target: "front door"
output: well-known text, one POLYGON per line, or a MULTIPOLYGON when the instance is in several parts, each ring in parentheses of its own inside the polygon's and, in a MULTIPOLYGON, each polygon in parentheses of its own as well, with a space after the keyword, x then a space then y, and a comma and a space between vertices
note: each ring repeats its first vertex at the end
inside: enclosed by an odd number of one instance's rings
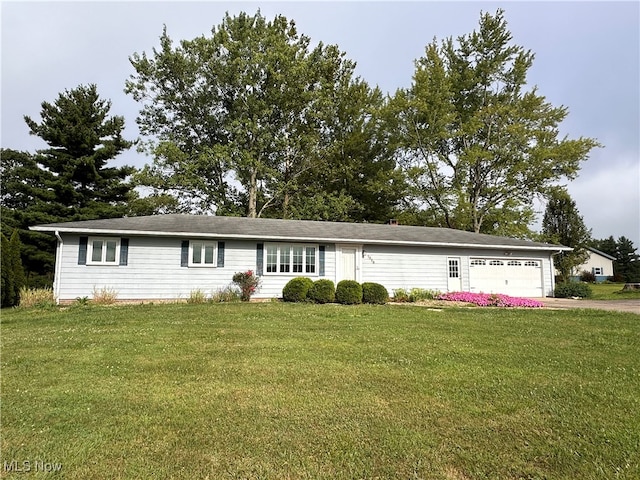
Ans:
POLYGON ((356 258, 357 248, 345 248, 343 247, 341 251, 342 280, 356 280, 356 258))
POLYGON ((462 291, 462 287, 460 265, 460 258, 448 257, 448 292, 457 292, 462 291))

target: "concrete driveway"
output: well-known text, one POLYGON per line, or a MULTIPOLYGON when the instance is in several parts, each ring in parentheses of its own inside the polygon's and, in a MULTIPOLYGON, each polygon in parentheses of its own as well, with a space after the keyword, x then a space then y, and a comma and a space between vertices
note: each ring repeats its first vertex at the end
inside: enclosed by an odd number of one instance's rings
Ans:
POLYGON ((558 309, 594 309, 634 313, 640 315, 640 299, 612 300, 578 300, 563 298, 545 298, 539 299, 547 308, 558 309))

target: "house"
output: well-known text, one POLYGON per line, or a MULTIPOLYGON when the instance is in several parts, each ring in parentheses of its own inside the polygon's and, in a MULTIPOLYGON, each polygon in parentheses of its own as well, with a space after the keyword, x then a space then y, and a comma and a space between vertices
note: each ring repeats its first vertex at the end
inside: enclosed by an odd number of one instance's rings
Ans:
POLYGON ((591 273, 595 276, 596 282, 601 282, 606 281, 609 277, 613 277, 614 273, 613 268, 613 262, 617 259, 612 256, 593 248, 588 247, 589 258, 585 263, 573 269, 572 275, 575 279, 579 279, 582 272, 586 271, 591 273))
POLYGON ((213 292, 229 285, 235 272, 253 270, 262 277, 261 287, 253 298, 280 298, 284 285, 294 277, 326 278, 336 282, 344 279, 382 283, 392 295, 394 289, 416 287, 441 291, 462 291, 509 294, 514 296, 541 297, 552 295, 554 288, 553 255, 567 247, 441 228, 389 225, 185 215, 173 214, 152 216, 70 222, 33 226, 33 230, 52 233, 58 239, 55 268, 54 293, 59 302, 70 302, 79 297, 91 297, 95 289, 109 288, 117 291, 119 300, 156 300, 185 299, 195 289, 213 292))

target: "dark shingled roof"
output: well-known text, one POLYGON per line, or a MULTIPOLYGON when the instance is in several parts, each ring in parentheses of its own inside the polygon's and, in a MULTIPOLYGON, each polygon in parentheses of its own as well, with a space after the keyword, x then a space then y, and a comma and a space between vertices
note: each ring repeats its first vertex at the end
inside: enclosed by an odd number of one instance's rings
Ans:
POLYGON ((81 221, 48 224, 31 227, 34 231, 86 234, 105 234, 159 236, 177 236, 256 239, 266 241, 318 242, 323 243, 347 243, 448 246, 489 248, 493 247, 557 251, 567 247, 512 238, 502 237, 444 228, 358 223, 351 223, 214 216, 170 214, 162 215, 81 221))

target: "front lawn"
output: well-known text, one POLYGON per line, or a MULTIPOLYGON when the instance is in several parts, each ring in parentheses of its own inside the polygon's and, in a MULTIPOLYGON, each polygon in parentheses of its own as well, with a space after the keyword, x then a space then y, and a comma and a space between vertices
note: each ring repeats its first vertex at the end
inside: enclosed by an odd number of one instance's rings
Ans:
POLYGON ((486 478, 640 478, 640 319, 637 315, 597 311, 523 310, 489 308, 435 309, 404 305, 368 306, 266 304, 158 305, 3 311, 1 319, 2 363, 2 477, 26 478, 18 469, 28 466, 31 472, 61 465, 52 478, 76 479, 361 478, 481 479, 486 478))
POLYGON ((624 284, 616 283, 600 283, 596 284, 589 284, 593 292, 593 295, 591 299, 600 300, 611 300, 634 299, 640 299, 640 290, 631 290, 623 291, 624 284))

